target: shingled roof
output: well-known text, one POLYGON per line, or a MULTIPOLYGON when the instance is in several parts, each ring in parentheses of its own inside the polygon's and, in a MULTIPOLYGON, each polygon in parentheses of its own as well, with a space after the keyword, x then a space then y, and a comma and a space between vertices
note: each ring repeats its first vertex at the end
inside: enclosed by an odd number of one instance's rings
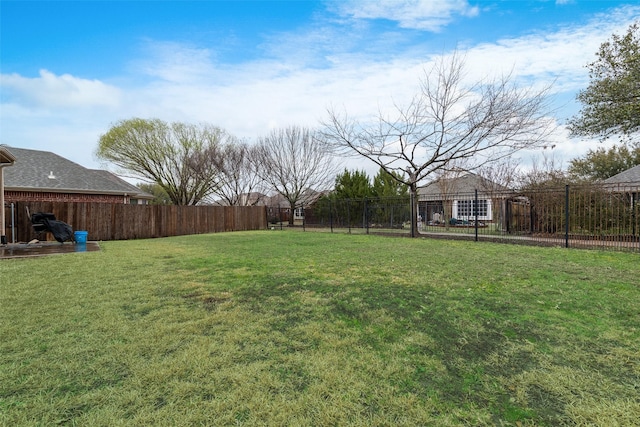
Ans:
POLYGON ((460 176, 453 178, 442 178, 433 181, 423 187, 418 189, 419 196, 427 197, 431 198, 441 196, 444 188, 451 195, 461 193, 473 193, 477 188, 482 194, 487 193, 489 188, 496 192, 501 191, 507 191, 508 188, 492 182, 486 179, 481 176, 471 172, 463 172, 460 176))
POLYGON ((15 162, 13 167, 8 168, 4 171, 5 191, 31 191, 64 193, 84 193, 114 195, 127 195, 142 199, 153 199, 152 195, 144 192, 137 187, 119 178, 108 171, 102 170, 89 169, 51 152, 5 146, 4 148, 15 157, 15 162))
POLYGON ((605 180, 604 179, 604 183, 609 184, 627 184, 625 183, 634 184, 640 184, 640 165, 637 165, 605 180))

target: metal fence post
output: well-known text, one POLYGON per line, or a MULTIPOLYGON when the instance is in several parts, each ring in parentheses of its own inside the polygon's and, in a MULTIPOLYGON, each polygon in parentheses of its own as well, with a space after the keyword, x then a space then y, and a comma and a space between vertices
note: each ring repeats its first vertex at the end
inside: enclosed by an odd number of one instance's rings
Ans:
POLYGON ((569 249, 569 220, 570 216, 569 207, 569 187, 568 183, 565 187, 565 247, 569 249))
POLYGON ((478 203, 478 191, 479 190, 475 189, 474 198, 475 196, 474 205, 475 226, 475 240, 477 243, 478 239, 478 212, 479 208, 478 203))
POLYGON ((414 225, 417 221, 417 214, 416 209, 415 196, 413 192, 411 192, 410 195, 410 216, 411 214, 410 223, 410 228, 411 226, 410 235, 413 238, 417 237, 416 236, 416 231, 414 225))
POLYGON ((634 218, 634 237, 636 232, 638 232, 638 248, 640 251, 640 233, 637 229, 638 218, 636 214, 636 210, 640 207, 640 200, 636 199, 636 198, 640 196, 640 192, 638 193, 634 193, 633 198, 634 196, 634 206, 633 210, 634 218))
POLYGON ((368 208, 367 199, 365 196, 364 201, 364 207, 363 218, 365 223, 364 225, 366 230, 366 234, 369 234, 369 229, 368 212, 368 208))
POLYGON ((333 217, 332 213, 333 213, 332 209, 332 205, 331 198, 328 198, 329 206, 330 229, 333 234, 333 217))
POLYGON ((635 199, 636 195, 636 193, 631 193, 631 216, 632 228, 632 232, 634 239, 636 236, 637 231, 636 218, 636 203, 637 203, 635 199))

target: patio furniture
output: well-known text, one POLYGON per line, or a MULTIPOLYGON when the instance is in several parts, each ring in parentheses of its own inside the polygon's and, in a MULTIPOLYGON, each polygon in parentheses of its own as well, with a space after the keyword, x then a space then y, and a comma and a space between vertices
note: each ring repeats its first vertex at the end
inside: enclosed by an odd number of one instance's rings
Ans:
POLYGON ((74 242, 74 233, 72 227, 68 224, 62 221, 57 220, 53 213, 49 213, 37 212, 33 214, 30 214, 28 206, 26 209, 34 231, 38 240, 41 240, 41 235, 50 232, 58 242, 63 243, 66 241, 70 241, 74 242))

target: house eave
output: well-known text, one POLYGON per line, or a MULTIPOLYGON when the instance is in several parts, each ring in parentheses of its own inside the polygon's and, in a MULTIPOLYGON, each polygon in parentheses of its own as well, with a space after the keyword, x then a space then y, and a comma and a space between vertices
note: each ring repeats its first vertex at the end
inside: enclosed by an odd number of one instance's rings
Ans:
POLYGON ((5 187, 5 191, 14 191, 38 193, 55 193, 78 194, 108 195, 123 196, 127 196, 139 199, 152 199, 154 198, 136 193, 131 193, 123 191, 103 190, 92 190, 76 189, 32 187, 5 187))
POLYGON ((9 151, 1 147, 0 148, 0 166, 9 166, 13 165, 16 159, 9 151))

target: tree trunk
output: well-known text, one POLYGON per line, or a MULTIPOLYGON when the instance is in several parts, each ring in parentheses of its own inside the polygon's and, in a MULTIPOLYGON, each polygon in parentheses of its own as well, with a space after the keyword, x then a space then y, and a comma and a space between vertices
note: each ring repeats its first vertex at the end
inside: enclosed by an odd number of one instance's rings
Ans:
POLYGON ((289 227, 293 227, 294 225, 295 210, 296 206, 295 207, 295 202, 290 202, 290 208, 289 223, 289 227))
POLYGON ((410 211, 411 219, 410 217, 411 229, 411 237, 419 237, 418 222, 417 218, 418 214, 418 209, 417 205, 418 201, 417 192, 417 185, 415 182, 410 185, 410 201, 411 207, 410 211))

